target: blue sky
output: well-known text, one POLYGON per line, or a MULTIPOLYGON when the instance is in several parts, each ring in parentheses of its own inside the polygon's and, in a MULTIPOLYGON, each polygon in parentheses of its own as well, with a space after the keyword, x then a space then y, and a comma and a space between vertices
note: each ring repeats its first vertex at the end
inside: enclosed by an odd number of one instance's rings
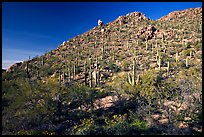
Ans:
POLYGON ((6 68, 12 64, 20 61, 27 60, 30 55, 31 58, 38 55, 42 55, 46 52, 56 48, 64 41, 66 41, 75 36, 83 33, 91 29, 97 25, 98 19, 101 19, 105 24, 111 21, 114 21, 118 16, 125 15, 131 12, 138 11, 144 13, 148 17, 155 20, 173 11, 178 10, 183 10, 189 8, 203 7, 201 2, 3 2, 2 5, 2 68, 6 68))

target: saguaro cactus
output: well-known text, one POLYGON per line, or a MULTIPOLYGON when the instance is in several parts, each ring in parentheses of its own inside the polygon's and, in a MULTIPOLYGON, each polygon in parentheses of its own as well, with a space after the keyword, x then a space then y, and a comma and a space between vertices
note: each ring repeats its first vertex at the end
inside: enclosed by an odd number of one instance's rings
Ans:
POLYGON ((137 78, 136 83, 139 83, 140 81, 140 75, 138 75, 137 78))
POLYGON ((164 38, 164 33, 162 33, 162 42, 164 42, 165 36, 164 38))
POLYGON ((67 67, 68 80, 68 82, 71 82, 71 64, 68 64, 67 67))
POLYGON ((90 60, 90 64, 89 73, 89 87, 92 87, 92 58, 88 59, 90 60))
POLYGON ((164 53, 166 53, 167 48, 165 46, 164 49, 164 53))
POLYGON ((73 67, 73 78, 75 78, 76 74, 76 66, 74 62, 73 67))
POLYGON ((65 83, 66 78, 65 73, 63 70, 62 77, 62 81, 65 83))
POLYGON ((169 60, 167 63, 167 75, 169 73, 170 65, 169 60))
POLYGON ((94 83, 96 87, 98 84, 98 71, 95 70, 93 73, 93 77, 95 81, 94 82, 96 83, 94 83))
POLYGON ((59 78, 58 78, 61 86, 61 71, 59 69, 59 78))
POLYGON ((192 51, 190 51, 190 59, 192 56, 192 51))
POLYGON ((88 73, 86 67, 86 60, 84 63, 84 82, 85 86, 87 83, 87 79, 88 73))
POLYGON ((159 59, 157 61, 158 67, 159 65, 159 70, 161 70, 161 59, 159 55, 159 59))
POLYGON ((89 87, 92 87, 92 69, 90 64, 89 75, 89 87))
POLYGON ((148 50, 148 42, 146 40, 146 50, 148 50))
POLYGON ((39 77, 39 71, 37 69, 37 77, 39 77))
POLYGON ((98 71, 98 58, 96 56, 96 68, 98 71))
POLYGON ((42 62, 42 66, 44 66, 44 57, 42 57, 41 64, 42 62))
POLYGON ((189 65, 189 62, 187 57, 186 59, 186 67, 190 66, 189 65))
POLYGON ((158 60, 159 53, 157 48, 156 60, 158 60))
POLYGON ((178 51, 176 54, 176 58, 175 56, 176 59, 176 63, 178 63, 178 51))
POLYGON ((135 86, 135 79, 136 71, 135 58, 133 61, 133 65, 132 76, 129 72, 128 75, 128 82, 130 85, 135 86))
POLYGON ((156 42, 155 48, 157 49, 158 46, 157 39, 156 42))
POLYGON ((71 65, 68 69, 68 72, 69 82, 71 82, 71 65))

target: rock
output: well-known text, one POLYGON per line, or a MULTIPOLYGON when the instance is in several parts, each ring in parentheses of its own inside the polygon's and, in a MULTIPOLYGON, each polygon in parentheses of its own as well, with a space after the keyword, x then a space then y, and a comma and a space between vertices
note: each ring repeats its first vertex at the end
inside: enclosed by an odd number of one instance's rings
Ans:
POLYGON ((179 11, 175 11, 170 13, 166 16, 163 17, 158 20, 161 21, 168 21, 174 19, 176 19, 183 16, 189 16, 193 18, 193 15, 202 14, 202 8, 196 8, 192 9, 190 8, 185 10, 179 11), (194 9, 194 13, 193 11, 194 9))
POLYGON ((150 68, 156 68, 157 67, 157 63, 151 63, 150 66, 150 68))
POLYGON ((187 109, 188 106, 186 105, 188 104, 182 103, 180 107, 179 109, 178 107, 178 111, 184 110, 187 109))
POLYGON ((157 30, 153 25, 150 25, 139 29, 138 33, 136 35, 141 37, 141 36, 148 40, 152 39, 156 34, 157 30))
POLYGON ((96 109, 103 108, 111 107, 113 105, 113 101, 114 102, 118 100, 118 97, 116 96, 106 96, 105 98, 97 99, 94 104, 94 105, 96 109))
POLYGON ((180 122, 178 125, 179 128, 188 128, 188 124, 185 122, 180 122))
POLYGON ((105 30, 106 29, 101 29, 102 34, 105 30))
POLYGON ((171 105, 170 108, 174 111, 178 110, 177 109, 176 107, 171 105))
POLYGON ((103 23, 99 18, 98 22, 98 26, 102 26, 103 24, 103 23))
POLYGON ((128 22, 125 21, 126 17, 127 16, 119 16, 116 20, 115 22, 120 24, 118 25, 126 24, 128 22))
POLYGON ((167 119, 162 119, 158 121, 160 124, 168 124, 169 120, 167 119))
POLYGON ((145 117, 144 118, 144 119, 147 123, 148 126, 152 126, 153 124, 153 120, 151 118, 145 117))
POLYGON ((192 119, 190 117, 186 117, 185 116, 184 121, 188 121, 192 119))
POLYGON ((158 120, 160 116, 159 114, 154 114, 150 116, 155 120, 158 120))
POLYGON ((173 101, 165 101, 163 105, 165 106, 169 106, 173 104, 175 102, 173 101))
POLYGON ((6 72, 10 72, 14 70, 14 68, 21 66, 22 62, 18 62, 20 63, 16 63, 10 66, 6 71, 6 72))
POLYGON ((200 132, 202 135, 202 126, 200 127, 193 127, 192 129, 197 132, 200 132))

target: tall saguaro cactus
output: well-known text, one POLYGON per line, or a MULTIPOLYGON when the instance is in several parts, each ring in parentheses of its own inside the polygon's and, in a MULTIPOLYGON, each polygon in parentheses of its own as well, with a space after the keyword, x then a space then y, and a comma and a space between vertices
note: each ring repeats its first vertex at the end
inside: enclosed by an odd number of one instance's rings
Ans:
POLYGON ((136 69, 135 58, 133 61, 133 65, 132 76, 129 72, 128 75, 128 83, 133 86, 135 86, 135 81, 136 69))
POLYGON ((43 56, 41 62, 42 64, 40 65, 44 66, 44 58, 43 56))
POLYGON ((71 82, 71 67, 68 67, 68 72, 69 82, 71 82))
POLYGON ((89 87, 92 87, 93 83, 92 85, 92 58, 90 58, 90 62, 89 75, 89 87))
POLYGON ((158 46, 157 39, 156 42, 155 48, 157 49, 158 46))
POLYGON ((163 32, 162 35, 162 41, 164 44, 164 38, 165 40, 164 34, 163 32))
POLYGON ((156 60, 158 60, 159 54, 158 50, 157 48, 156 60))
POLYGON ((95 86, 99 85, 100 83, 100 71, 98 67, 98 59, 96 57, 96 69, 93 74, 95 76, 93 76, 95 80, 95 86))
POLYGON ((186 67, 190 66, 189 65, 189 62, 187 57, 186 59, 186 67))
POLYGON ((89 87, 92 87, 92 69, 90 64, 89 75, 89 87))
POLYGON ((37 78, 39 78, 39 70, 37 70, 37 78))
POLYGON ((175 56, 176 59, 176 63, 178 63, 178 51, 176 54, 176 58, 175 56))
POLYGON ((73 67, 73 78, 75 78, 76 74, 76 66, 74 62, 73 67))
POLYGON ((170 64, 168 60, 167 65, 167 74, 169 74, 170 64))
POLYGON ((71 64, 68 64, 67 67, 68 80, 68 82, 71 82, 71 64))
POLYGON ((154 48, 153 44, 151 44, 152 54, 154 51, 153 52, 154 48))
POLYGON ((190 59, 192 56, 192 51, 190 51, 190 59))
POLYGON ((58 77, 60 85, 61 85, 61 71, 59 69, 59 79, 58 77))
POLYGON ((96 56, 96 68, 98 71, 98 58, 96 56))
POLYGON ((84 83, 86 86, 87 82, 87 78, 88 74, 86 67, 86 60, 84 63, 84 69, 83 67, 84 71, 83 69, 84 73, 84 83))

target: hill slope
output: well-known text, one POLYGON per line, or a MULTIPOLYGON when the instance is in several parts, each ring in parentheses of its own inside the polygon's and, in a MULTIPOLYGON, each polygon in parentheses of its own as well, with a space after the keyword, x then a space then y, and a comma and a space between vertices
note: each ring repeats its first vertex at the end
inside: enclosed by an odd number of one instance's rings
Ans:
POLYGON ((135 12, 119 17, 114 21, 101 26, 97 26, 81 35, 75 37, 64 42, 55 49, 39 57, 13 65, 6 72, 2 72, 3 94, 3 130, 5 134, 30 134, 36 131, 43 135, 46 129, 56 134, 145 134, 172 134, 174 130, 179 134, 200 134, 201 109, 200 111, 202 89, 201 91, 202 71, 202 8, 197 8, 180 11, 176 11, 155 21, 151 20, 141 13, 135 12), (117 126, 106 119, 123 124, 128 125, 126 132, 121 128, 114 130, 117 126), (89 128, 85 130, 81 129, 92 120, 89 128), (96 122, 100 119, 104 120, 105 116, 106 122, 96 122), (83 121, 78 121, 84 118, 88 118, 83 121), (164 128, 169 125, 168 131, 164 128), (150 130, 159 128, 154 132, 150 130), (29 131, 23 131, 24 128, 29 131), (146 125, 141 127, 140 124, 146 125), (136 121, 140 123, 135 124, 136 121))

